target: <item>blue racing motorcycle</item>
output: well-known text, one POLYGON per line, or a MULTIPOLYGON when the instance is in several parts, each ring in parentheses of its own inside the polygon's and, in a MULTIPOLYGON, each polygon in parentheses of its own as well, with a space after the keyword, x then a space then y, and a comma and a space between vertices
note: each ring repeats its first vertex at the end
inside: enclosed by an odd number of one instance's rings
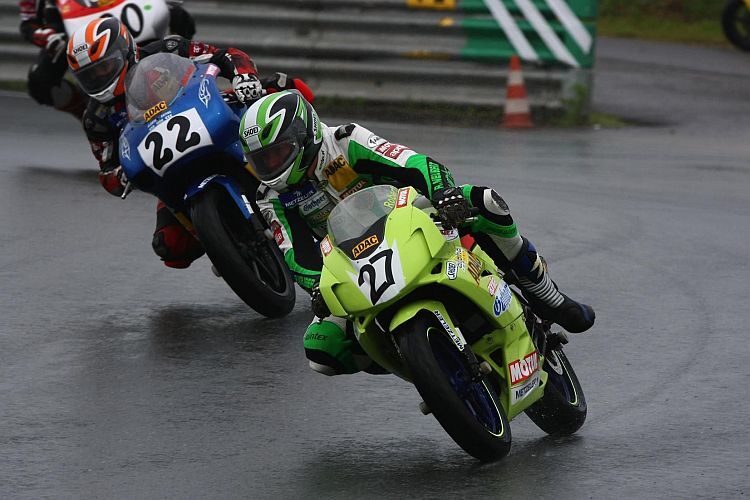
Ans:
POLYGON ((292 277, 264 219, 259 213, 255 200, 258 181, 247 169, 238 135, 239 124, 244 107, 219 90, 216 79, 218 68, 210 64, 199 64, 173 54, 161 53, 143 59, 129 72, 125 82, 128 123, 121 133, 119 149, 120 162, 131 186, 155 195, 173 211, 182 224, 200 240, 216 271, 245 303, 266 317, 280 317, 289 313, 295 305, 295 292, 292 277))

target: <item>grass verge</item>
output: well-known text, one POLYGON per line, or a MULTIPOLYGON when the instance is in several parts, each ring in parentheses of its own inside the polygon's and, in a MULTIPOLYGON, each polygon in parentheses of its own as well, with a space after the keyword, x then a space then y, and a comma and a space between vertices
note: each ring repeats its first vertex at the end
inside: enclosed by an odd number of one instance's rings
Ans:
POLYGON ((721 15, 724 5, 724 1, 714 0, 600 0, 598 26, 598 34, 604 36, 636 38, 675 42, 723 45, 728 45, 721 28, 721 15))

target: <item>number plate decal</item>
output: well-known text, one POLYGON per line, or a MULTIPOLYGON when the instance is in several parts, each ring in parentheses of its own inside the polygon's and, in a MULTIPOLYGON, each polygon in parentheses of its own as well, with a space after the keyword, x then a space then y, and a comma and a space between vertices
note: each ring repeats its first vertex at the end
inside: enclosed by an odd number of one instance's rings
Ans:
POLYGON ((165 171, 183 156, 199 148, 213 144, 211 137, 195 107, 178 114, 173 116, 159 124, 144 138, 137 148, 146 165, 158 175, 163 176, 165 171))
POLYGON ((398 295, 405 285, 405 281, 402 268, 401 261, 397 246, 394 244, 392 248, 388 246, 387 241, 384 240, 369 257, 351 261, 358 273, 349 273, 354 283, 356 283, 363 294, 368 300, 373 305, 388 301, 398 295))

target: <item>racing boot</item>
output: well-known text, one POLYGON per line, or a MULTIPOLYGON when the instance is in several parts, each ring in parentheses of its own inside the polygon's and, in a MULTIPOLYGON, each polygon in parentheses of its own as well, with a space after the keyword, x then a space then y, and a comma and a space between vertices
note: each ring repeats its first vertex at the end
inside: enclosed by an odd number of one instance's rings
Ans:
POLYGON ((530 303, 534 311, 542 318, 558 324, 571 333, 578 333, 586 331, 593 326, 595 319, 594 310, 589 306, 575 301, 559 291, 556 285, 549 277, 546 263, 538 253, 531 242, 522 237, 523 242, 520 252, 510 263, 512 268, 518 277, 520 287, 525 297, 530 303))
POLYGON ((322 319, 316 316, 306 330, 304 337, 304 349, 311 369, 319 373, 330 376, 344 374, 353 374, 362 371, 371 374, 383 374, 390 373, 365 354, 355 337, 352 324, 344 319, 332 316, 322 319))

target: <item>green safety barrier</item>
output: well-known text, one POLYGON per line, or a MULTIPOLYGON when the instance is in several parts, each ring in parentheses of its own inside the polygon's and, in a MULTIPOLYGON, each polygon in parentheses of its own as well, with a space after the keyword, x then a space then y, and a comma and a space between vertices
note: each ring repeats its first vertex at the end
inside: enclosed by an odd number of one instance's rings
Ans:
MULTIPOLYGON (((523 10, 515 0, 501 0, 509 16, 507 23, 513 23, 530 48, 524 53, 536 56, 535 62, 547 65, 576 65, 582 68, 589 68, 593 67, 596 32, 596 20, 598 0, 564 0, 568 8, 568 26, 565 26, 552 7, 553 0, 533 0, 532 4, 540 14, 544 24, 556 35, 557 41, 544 38, 539 31, 540 19, 533 22, 525 18, 523 10), (589 40, 588 50, 583 49, 587 46, 580 41, 582 37, 589 40), (578 40, 570 31, 575 29, 578 40)), ((461 12, 464 16, 458 18, 450 17, 450 13, 438 23, 445 28, 459 26, 466 37, 466 42, 461 52, 461 58, 469 60, 491 61, 506 61, 513 55, 525 55, 519 48, 518 33, 513 44, 512 39, 493 16, 485 0, 406 0, 408 8, 461 12)))

